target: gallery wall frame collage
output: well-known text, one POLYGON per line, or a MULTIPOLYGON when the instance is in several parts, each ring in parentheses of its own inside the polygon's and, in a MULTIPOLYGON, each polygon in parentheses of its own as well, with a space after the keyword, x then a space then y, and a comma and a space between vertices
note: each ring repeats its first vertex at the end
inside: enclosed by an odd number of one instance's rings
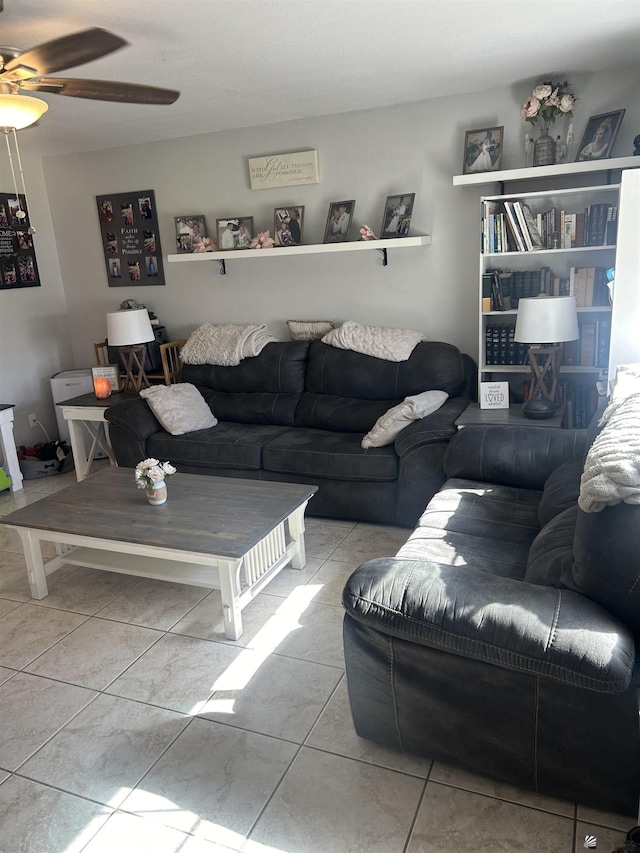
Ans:
POLYGON ((35 229, 31 226, 25 195, 0 193, 0 290, 41 286, 33 241, 35 229))

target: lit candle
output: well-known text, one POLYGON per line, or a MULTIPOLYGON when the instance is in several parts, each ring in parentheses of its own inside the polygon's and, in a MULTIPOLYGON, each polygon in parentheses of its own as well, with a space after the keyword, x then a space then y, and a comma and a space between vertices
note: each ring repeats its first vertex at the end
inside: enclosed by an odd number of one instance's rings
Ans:
POLYGON ((109 379, 105 377, 94 377, 93 381, 95 396, 100 399, 104 399, 109 397, 111 393, 111 383, 109 379))

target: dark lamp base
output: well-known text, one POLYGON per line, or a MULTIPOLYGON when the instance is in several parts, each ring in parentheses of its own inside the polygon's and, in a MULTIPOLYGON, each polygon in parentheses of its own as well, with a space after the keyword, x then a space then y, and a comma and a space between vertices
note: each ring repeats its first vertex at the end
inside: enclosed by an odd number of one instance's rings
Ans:
POLYGON ((555 405, 550 401, 541 397, 528 400, 523 404, 522 410, 524 416, 533 419, 546 419, 554 416, 556 409, 555 405))

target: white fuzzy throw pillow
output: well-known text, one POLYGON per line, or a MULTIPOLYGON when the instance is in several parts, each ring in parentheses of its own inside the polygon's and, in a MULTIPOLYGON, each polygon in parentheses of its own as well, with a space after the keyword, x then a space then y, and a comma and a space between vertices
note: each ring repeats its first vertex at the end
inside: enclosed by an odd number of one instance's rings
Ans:
POLYGON ((144 398, 160 423, 166 431, 173 435, 178 435, 215 426, 218 422, 199 391, 195 386, 189 383, 179 383, 167 386, 163 385, 152 386, 139 392, 140 396, 144 398))
POLYGON ((401 403, 390 409, 378 419, 372 428, 362 440, 361 447, 365 449, 373 447, 380 447, 392 444, 397 436, 404 428, 417 419, 421 419, 438 410, 448 398, 448 393, 438 390, 432 390, 408 397, 401 403))

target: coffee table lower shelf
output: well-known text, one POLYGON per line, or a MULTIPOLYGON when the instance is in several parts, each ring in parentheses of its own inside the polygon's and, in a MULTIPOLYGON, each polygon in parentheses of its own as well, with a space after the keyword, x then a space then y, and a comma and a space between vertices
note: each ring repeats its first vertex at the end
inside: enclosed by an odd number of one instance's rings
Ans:
POLYGON ((74 565, 141 577, 170 581, 220 590, 226 637, 235 641, 243 634, 241 611, 282 568, 290 563, 293 568, 301 569, 306 561, 304 542, 304 518, 305 502, 266 535, 244 555, 238 558, 182 551, 168 548, 22 527, 15 528, 22 541, 32 597, 38 601, 48 595, 46 576, 64 565, 74 565), (43 541, 56 543, 57 556, 44 563, 40 546, 43 541), (286 543, 286 524, 290 541, 286 543))

